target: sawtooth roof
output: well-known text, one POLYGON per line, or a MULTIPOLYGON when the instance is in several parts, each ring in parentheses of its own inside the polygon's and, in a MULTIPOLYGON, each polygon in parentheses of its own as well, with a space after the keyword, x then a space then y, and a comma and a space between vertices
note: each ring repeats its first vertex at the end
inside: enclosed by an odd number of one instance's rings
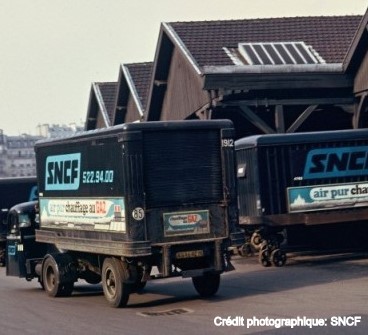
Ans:
POLYGON ((96 83, 101 93, 106 112, 110 121, 110 123, 114 115, 115 109, 115 103, 117 87, 118 83, 116 82, 98 82, 100 83, 96 83))
POLYGON ((255 42, 274 42, 303 41, 307 44, 312 46, 327 63, 342 63, 360 23, 362 19, 362 15, 347 15, 345 16, 318 16, 273 18, 215 21, 179 22, 167 23, 167 27, 177 36, 199 67, 208 66, 226 66, 235 64, 222 48, 238 48, 238 43, 255 42))
POLYGON ((144 62, 142 63, 138 63, 124 64, 128 69, 137 93, 139 99, 141 103, 143 111, 146 107, 148 97, 150 81, 153 67, 153 62, 144 62))

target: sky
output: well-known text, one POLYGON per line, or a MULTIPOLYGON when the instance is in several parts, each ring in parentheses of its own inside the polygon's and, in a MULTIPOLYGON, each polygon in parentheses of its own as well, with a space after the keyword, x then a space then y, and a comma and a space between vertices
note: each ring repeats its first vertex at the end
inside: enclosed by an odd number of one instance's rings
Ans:
POLYGON ((368 0, 198 0, 0 0, 0 127, 5 135, 36 134, 36 127, 40 124, 56 124, 85 123, 91 86, 92 82, 106 82, 117 81, 120 64, 153 61, 161 22, 216 20, 320 15, 339 15, 364 14, 368 6, 368 0))

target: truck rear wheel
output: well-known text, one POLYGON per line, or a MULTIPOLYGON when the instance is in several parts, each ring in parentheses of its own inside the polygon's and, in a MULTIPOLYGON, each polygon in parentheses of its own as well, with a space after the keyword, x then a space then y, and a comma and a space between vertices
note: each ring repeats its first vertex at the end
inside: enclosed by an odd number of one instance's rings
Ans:
POLYGON ((130 291, 130 285, 124 282, 127 280, 128 276, 127 268, 125 264, 119 260, 115 258, 106 258, 103 263, 102 274, 102 284, 105 297, 109 304, 113 307, 121 307, 126 306, 129 299, 130 291))
POLYGON ((206 273, 205 275, 197 277, 193 277, 192 280, 194 286, 199 295, 203 297, 208 297, 212 296, 217 293, 220 283, 220 274, 216 273, 206 273))
POLYGON ((74 282, 61 283, 60 279, 60 275, 57 263, 56 262, 53 257, 47 257, 43 265, 42 277, 43 277, 42 283, 44 289, 48 295, 54 297, 67 296, 71 296, 74 286, 74 282))

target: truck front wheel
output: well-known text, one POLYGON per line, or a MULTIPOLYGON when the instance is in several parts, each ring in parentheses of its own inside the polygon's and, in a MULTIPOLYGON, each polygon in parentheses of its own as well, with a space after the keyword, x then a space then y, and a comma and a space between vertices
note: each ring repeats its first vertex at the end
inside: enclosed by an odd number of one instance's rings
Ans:
POLYGON ((103 263, 102 272, 102 284, 105 297, 109 304, 113 307, 121 307, 126 306, 129 299, 130 291, 130 285, 124 282, 128 279, 128 273, 126 264, 116 258, 106 258, 103 263))
POLYGON ((74 282, 61 283, 60 279, 60 275, 57 263, 56 262, 53 257, 47 257, 45 261, 44 260, 42 275, 43 279, 42 281, 43 287, 47 294, 52 297, 69 296, 71 295, 74 287, 74 282))
POLYGON ((202 276, 197 277, 193 277, 192 280, 194 286, 199 295, 203 297, 208 297, 212 296, 216 294, 219 288, 220 282, 220 274, 218 273, 207 273, 202 276))

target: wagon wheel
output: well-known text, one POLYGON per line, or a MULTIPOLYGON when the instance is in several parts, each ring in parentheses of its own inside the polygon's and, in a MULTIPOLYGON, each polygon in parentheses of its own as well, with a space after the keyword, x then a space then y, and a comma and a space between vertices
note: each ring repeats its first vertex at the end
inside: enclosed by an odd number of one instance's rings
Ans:
POLYGON ((102 274, 102 284, 105 297, 109 304, 113 307, 121 307, 126 306, 129 299, 130 291, 130 285, 125 282, 128 277, 128 273, 126 264, 115 258, 106 258, 103 263, 102 274))
POLYGON ((252 249, 250 243, 247 242, 245 243, 241 246, 238 248, 239 254, 243 257, 249 256, 253 254, 252 249))
POLYGON ((266 243, 262 243, 261 249, 259 252, 259 263, 265 267, 269 267, 271 264, 270 258, 270 254, 268 246, 266 243))
POLYGON ((280 249, 276 249, 272 251, 271 256, 271 261, 273 265, 277 267, 281 267, 285 265, 287 257, 285 252, 280 249))
POLYGON ((253 247, 257 250, 260 250, 261 246, 263 240, 260 233, 258 232, 254 232, 251 237, 250 242, 253 247))

